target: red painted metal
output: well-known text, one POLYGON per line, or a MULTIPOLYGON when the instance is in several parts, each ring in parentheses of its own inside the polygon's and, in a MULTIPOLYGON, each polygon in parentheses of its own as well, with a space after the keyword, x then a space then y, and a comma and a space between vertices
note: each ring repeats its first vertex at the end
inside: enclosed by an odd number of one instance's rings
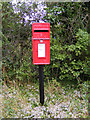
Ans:
POLYGON ((33 23, 32 26, 32 41, 33 55, 33 64, 35 65, 39 65, 50 64, 50 23, 33 23))

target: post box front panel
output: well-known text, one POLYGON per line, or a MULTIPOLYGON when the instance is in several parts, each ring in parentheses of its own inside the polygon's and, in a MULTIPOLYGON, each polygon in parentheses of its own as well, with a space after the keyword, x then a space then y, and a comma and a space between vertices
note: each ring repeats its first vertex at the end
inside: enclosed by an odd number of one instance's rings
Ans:
POLYGON ((49 36, 49 31, 47 30, 34 30, 34 32, 33 37, 36 38, 48 38, 49 36))
POLYGON ((39 38, 46 38, 44 39, 49 38, 50 38, 50 24, 48 23, 33 23, 32 26, 32 31, 34 40, 36 37, 36 39, 39 38))
POLYGON ((48 40, 43 40, 43 42, 40 42, 40 40, 36 40, 36 42, 34 39, 33 44, 33 64, 37 65, 40 64, 50 64, 50 41, 48 40), (35 48, 35 49, 34 50, 34 48, 35 48))
POLYGON ((32 26, 32 38, 33 52, 33 64, 35 65, 46 64, 50 64, 50 24, 48 23, 33 23, 32 26))

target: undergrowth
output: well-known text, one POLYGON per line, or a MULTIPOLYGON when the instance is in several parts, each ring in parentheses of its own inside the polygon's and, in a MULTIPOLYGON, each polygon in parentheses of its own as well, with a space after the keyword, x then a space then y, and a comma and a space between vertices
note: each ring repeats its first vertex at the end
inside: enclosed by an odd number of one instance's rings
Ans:
POLYGON ((60 83, 53 79, 52 82, 48 80, 48 82, 44 84, 44 93, 45 101, 44 99, 44 104, 42 107, 39 101, 39 83, 30 83, 29 85, 25 84, 24 86, 14 86, 8 87, 4 85, 2 85, 2 111, 1 118, 17 118, 15 117, 22 118, 26 118, 24 117, 33 118, 56 118, 58 117, 63 118, 61 117, 68 118, 88 118, 88 83, 86 82, 82 83, 79 88, 74 88, 74 86, 72 87, 69 85, 64 86, 60 84, 60 83))

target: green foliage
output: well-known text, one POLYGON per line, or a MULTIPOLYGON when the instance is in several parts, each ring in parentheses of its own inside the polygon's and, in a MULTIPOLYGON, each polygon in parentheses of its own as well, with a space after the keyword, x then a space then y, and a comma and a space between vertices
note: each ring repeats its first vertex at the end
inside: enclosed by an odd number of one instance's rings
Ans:
MULTIPOLYGON (((52 79, 63 80, 65 79, 70 80, 77 80, 80 82, 81 80, 88 80, 88 76, 89 71, 87 65, 88 67, 89 62, 88 55, 89 48, 88 50, 89 42, 89 35, 87 31, 87 17, 86 19, 82 19, 86 16, 87 16, 87 12, 88 12, 86 7, 85 4, 81 3, 52 3, 48 4, 47 2, 47 16, 44 18, 47 19, 47 22, 50 22, 51 26, 51 45, 50 49, 51 53, 51 64, 48 68, 46 65, 46 74, 49 74, 46 76, 51 76, 48 78, 52 79), (85 78, 84 76, 86 76, 86 79, 85 78), (85 9, 85 14, 84 12, 85 9), (48 73, 47 71, 48 69, 48 73), (87 70, 88 72, 86 72, 87 70)), ((46 79, 48 79, 47 77, 46 79)))
POLYGON ((88 49, 89 35, 88 33, 80 29, 79 28, 78 33, 77 31, 75 38, 76 36, 76 40, 77 42, 75 44, 67 45, 66 44, 62 46, 62 43, 58 42, 55 43, 57 44, 54 44, 55 41, 60 41, 57 39, 51 39, 51 41, 52 43, 53 41, 53 47, 52 44, 51 42, 51 46, 51 63, 53 65, 49 67, 54 70, 50 72, 53 72, 53 77, 57 79, 58 76, 60 80, 69 79, 67 80, 72 80, 77 79, 78 81, 78 77, 79 78, 81 74, 85 74, 86 73, 88 76, 88 73, 85 72, 85 68, 88 66, 87 56, 88 54, 88 49))
MULTIPOLYGON (((50 58, 51 62, 50 65, 45 65, 44 70, 45 80, 51 80, 55 79, 59 81, 64 79, 71 80, 76 80, 76 78, 79 82, 83 80, 88 80, 89 76, 89 64, 90 64, 88 56, 89 56, 89 43, 88 45, 90 35, 87 31, 88 21, 88 9, 86 3, 76 3, 73 2, 69 3, 42 3, 42 5, 46 5, 47 7, 45 8, 46 12, 46 15, 41 19, 46 22, 50 22, 50 58)), ((17 5, 13 5, 10 3, 2 3, 2 34, 2 41, 3 39, 2 46, 2 50, 3 74, 3 78, 13 81, 15 79, 22 83, 31 81, 35 82, 38 78, 38 66, 36 66, 32 65, 32 42, 31 35, 32 37, 31 23, 35 21, 36 22, 39 20, 41 15, 38 14, 38 18, 34 16, 34 21, 30 20, 25 21, 25 17, 27 16, 32 19, 32 14, 36 12, 37 4, 38 3, 33 3, 33 8, 28 2, 28 4, 24 2, 22 3, 18 2, 17 5), (16 12, 15 8, 16 6, 17 10, 16 12)))
POLYGON ((2 27, 3 25, 2 32, 3 32, 2 37, 3 42, 2 43, 2 53, 3 59, 2 57, 3 65, 3 78, 13 81, 13 80, 18 79, 19 81, 23 81, 22 83, 30 81, 28 80, 34 81, 37 76, 37 67, 35 68, 32 64, 32 54, 31 31, 31 25, 29 25, 30 21, 26 23, 24 18, 25 8, 25 3, 22 4, 20 8, 19 4, 18 2, 17 6, 22 11, 15 13, 13 7, 11 3, 3 3, 2 16, 2 27))

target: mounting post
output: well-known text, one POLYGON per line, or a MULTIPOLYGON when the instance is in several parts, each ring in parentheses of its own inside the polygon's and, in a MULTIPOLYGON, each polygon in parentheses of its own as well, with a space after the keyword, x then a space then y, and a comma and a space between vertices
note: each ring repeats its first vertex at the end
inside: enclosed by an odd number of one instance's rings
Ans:
POLYGON ((39 65, 39 86, 40 98, 40 102, 42 106, 44 103, 44 80, 43 69, 43 65, 39 65))

